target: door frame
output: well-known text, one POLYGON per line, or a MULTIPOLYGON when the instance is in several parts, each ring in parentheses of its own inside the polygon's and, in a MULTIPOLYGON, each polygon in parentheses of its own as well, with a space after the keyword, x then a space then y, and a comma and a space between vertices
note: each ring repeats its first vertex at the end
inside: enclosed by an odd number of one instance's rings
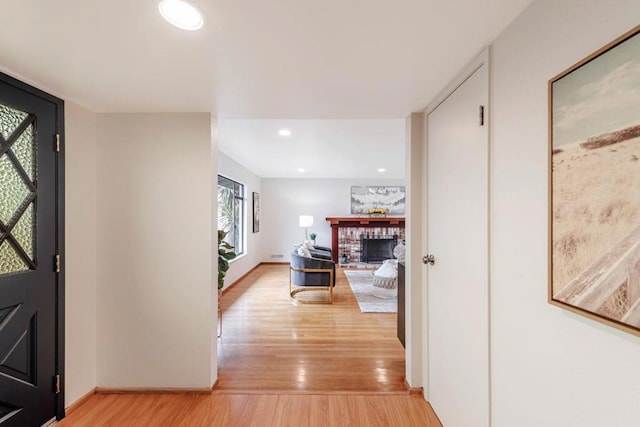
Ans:
MULTIPOLYGON (((58 98, 4 73, 0 72, 0 81, 41 99, 54 104, 56 113, 55 121, 56 125, 56 133, 60 135, 60 148, 56 155, 55 209, 56 213, 56 253, 61 256, 60 272, 56 274, 56 311, 55 364, 56 374, 61 377, 60 392, 55 395, 55 414, 57 421, 65 417, 65 378, 64 374, 65 368, 65 202, 65 162, 64 149, 65 145, 64 116, 64 101, 58 98)), ((53 150, 55 141, 51 141, 53 150)))
MULTIPOLYGON (((461 72, 432 100, 424 110, 424 154, 422 160, 425 179, 425 184, 422 195, 424 209, 423 224, 424 236, 422 248, 423 255, 429 253, 428 219, 429 211, 428 202, 428 185, 426 178, 428 171, 429 139, 428 141, 429 116, 478 70, 483 66, 487 67, 486 82, 488 95, 484 113, 484 124, 486 128, 487 150, 487 236, 487 302, 488 316, 487 320, 488 336, 488 364, 487 368, 488 376, 488 424, 492 425, 493 404, 492 397, 492 354, 491 301, 492 297, 491 290, 491 192, 492 170, 491 160, 492 146, 491 141, 492 137, 491 114, 491 46, 487 46, 484 50, 465 66, 461 72)), ((429 293, 428 272, 424 272, 424 278, 425 294, 423 300, 423 310, 426 314, 423 319, 424 343, 423 361, 424 383, 424 397, 429 400, 430 376, 429 349, 429 322, 428 303, 429 293)))

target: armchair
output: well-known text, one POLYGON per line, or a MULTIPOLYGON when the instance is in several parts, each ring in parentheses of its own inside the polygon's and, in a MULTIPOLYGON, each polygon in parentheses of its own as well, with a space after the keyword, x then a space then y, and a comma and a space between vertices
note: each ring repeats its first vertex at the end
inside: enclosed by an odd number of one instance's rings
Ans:
POLYGON ((318 302, 332 304, 333 298, 333 287, 335 287, 335 264, 330 258, 331 253, 329 251, 329 259, 324 259, 312 257, 305 257, 294 252, 291 254, 290 275, 290 297, 296 302, 302 303, 311 302, 295 298, 295 295, 301 292, 312 291, 328 291, 328 301, 316 301, 318 302))
POLYGON ((331 249, 326 247, 320 246, 314 246, 314 248, 309 250, 310 253, 313 258, 319 258, 321 259, 332 260, 332 253, 331 249))

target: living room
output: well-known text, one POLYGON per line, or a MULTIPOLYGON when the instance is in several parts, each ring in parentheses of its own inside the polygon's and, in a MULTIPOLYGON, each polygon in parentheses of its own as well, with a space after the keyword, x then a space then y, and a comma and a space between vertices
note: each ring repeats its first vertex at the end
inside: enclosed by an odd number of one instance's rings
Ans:
MULTIPOLYGON (((219 149, 229 151, 237 160, 221 151, 218 158, 220 192, 218 214, 225 217, 219 224, 219 229, 229 230, 228 242, 241 249, 238 257, 230 260, 221 297, 221 337, 218 343, 219 391, 229 392, 242 390, 316 392, 329 390, 355 393, 406 392, 404 350, 398 335, 397 265, 392 266, 392 284, 383 297, 376 297, 372 273, 382 265, 383 259, 364 262, 360 254, 361 241, 345 243, 338 239, 338 224, 328 221, 335 218, 371 220, 371 225, 387 221, 405 220, 405 120, 268 120, 245 122, 241 120, 219 120, 219 149), (400 189, 397 206, 387 214, 372 215, 357 204, 353 192, 362 189, 400 189), (295 268, 300 245, 314 245, 309 253, 315 267, 331 268, 336 287, 303 286, 305 274, 323 276, 326 284, 330 280, 328 273, 296 273, 288 268, 295 268), (345 275, 345 269, 357 269, 364 279, 345 275), (315 318, 322 318, 323 329, 315 332, 315 318), (320 140, 330 139, 333 143, 318 150, 320 140), (318 351, 327 354, 328 360, 315 358, 318 351), (239 187, 232 201, 226 197, 239 187), (278 348, 278 357, 270 354, 273 347, 278 348), (247 169, 247 163, 257 169, 257 173, 247 169), (288 289, 291 274, 294 290, 288 289), (280 152, 292 152, 284 158, 280 152)), ((393 228, 365 228, 366 232, 392 230, 395 244, 405 231, 397 226, 393 228)), ((383 258, 393 258, 394 243, 383 258)), ((361 227, 339 229, 352 233, 361 227)))
MULTIPOLYGON (((405 186, 405 120, 317 120, 261 121, 219 120, 219 148, 221 152, 218 160, 219 174, 244 185, 243 226, 247 245, 240 258, 233 260, 225 280, 225 288, 262 262, 288 262, 293 246, 309 238, 309 233, 315 233, 317 245, 332 247, 331 224, 325 219, 331 217, 355 216, 351 209, 351 187, 366 186, 405 186), (259 232, 253 232, 253 193, 258 193, 260 208, 259 232), (299 226, 299 215, 313 216, 313 225, 304 229, 299 226), (331 133, 332 146, 317 149, 320 145, 318 141, 328 139, 327 133, 331 133), (291 132, 286 136, 279 136, 279 126, 291 132), (244 165, 256 165, 260 172, 255 173, 244 165), (284 157, 279 153, 291 151, 291 155, 284 157), (252 135, 253 139, 245 141, 246 134, 252 135), (225 151, 237 157, 232 159, 225 151), (236 132, 243 125, 245 130, 236 132), (276 152, 270 159, 269 152, 276 152)), ((404 216, 403 212, 392 216, 404 216)))

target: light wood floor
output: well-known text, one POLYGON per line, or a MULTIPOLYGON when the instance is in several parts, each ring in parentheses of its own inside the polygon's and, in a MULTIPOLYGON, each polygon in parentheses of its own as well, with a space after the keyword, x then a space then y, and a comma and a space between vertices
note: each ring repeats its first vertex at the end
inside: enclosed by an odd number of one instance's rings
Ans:
POLYGON ((219 382, 215 391, 231 390, 239 391, 334 392, 405 392, 404 378, 405 366, 404 350, 397 338, 396 314, 362 313, 342 270, 338 270, 333 305, 317 304, 293 305, 288 296, 288 265, 262 265, 222 296, 223 318, 223 335, 218 341, 219 382))
POLYGON ((400 395, 371 395, 365 396, 343 395, 281 395, 276 394, 254 395, 209 395, 96 395, 57 425, 63 427, 134 426, 138 427, 153 426, 222 426, 237 427, 254 426, 258 427, 357 426, 369 427, 390 426, 442 427, 428 403, 418 396, 400 395))
POLYGON ((396 314, 361 314, 343 271, 338 271, 333 305, 293 305, 288 297, 288 266, 268 265, 258 268, 223 296, 223 336, 218 341, 219 367, 219 381, 212 395, 147 395, 143 394, 95 395, 60 423, 60 427, 75 426, 266 426, 403 426, 442 427, 433 410, 421 396, 410 396, 404 386, 404 351, 396 336, 396 314))

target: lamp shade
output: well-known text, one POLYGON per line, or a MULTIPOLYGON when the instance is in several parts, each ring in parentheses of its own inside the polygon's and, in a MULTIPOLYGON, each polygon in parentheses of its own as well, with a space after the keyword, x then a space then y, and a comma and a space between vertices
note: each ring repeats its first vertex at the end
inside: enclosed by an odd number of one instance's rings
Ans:
POLYGON ((313 222, 314 222, 313 216, 309 215, 300 215, 299 218, 299 226, 302 227, 309 227, 313 226, 313 222))

